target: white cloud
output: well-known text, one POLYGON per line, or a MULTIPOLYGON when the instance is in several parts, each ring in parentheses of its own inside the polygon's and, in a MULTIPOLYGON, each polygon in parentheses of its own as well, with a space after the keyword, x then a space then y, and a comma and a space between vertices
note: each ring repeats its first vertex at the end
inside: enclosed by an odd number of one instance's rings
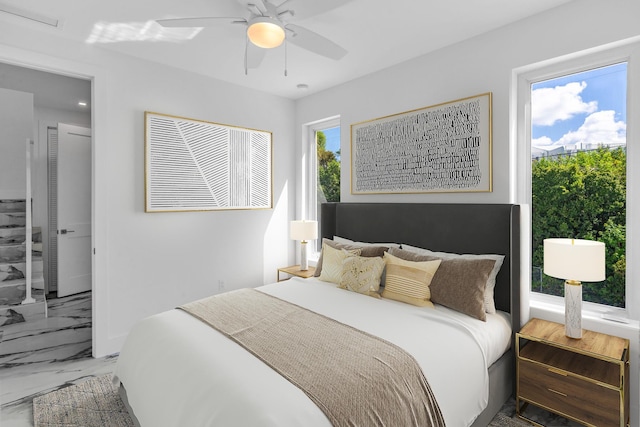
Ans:
POLYGON ((589 146, 608 145, 618 145, 626 143, 626 124, 622 121, 615 121, 615 111, 611 110, 606 110, 593 113, 588 116, 580 127, 575 131, 568 132, 555 142, 556 145, 573 146, 579 144, 579 148, 588 148, 589 146))
POLYGON ((551 145, 555 142, 550 138, 546 136, 541 136, 543 137, 532 139, 532 146, 536 146, 539 147, 551 145))
POLYGON ((557 86, 553 88, 543 88, 532 91, 532 119, 533 125, 544 126, 550 126, 559 121, 569 120, 578 114, 587 114, 595 112, 598 107, 597 101, 584 102, 579 94, 587 87, 586 82, 572 82, 562 86, 557 86))

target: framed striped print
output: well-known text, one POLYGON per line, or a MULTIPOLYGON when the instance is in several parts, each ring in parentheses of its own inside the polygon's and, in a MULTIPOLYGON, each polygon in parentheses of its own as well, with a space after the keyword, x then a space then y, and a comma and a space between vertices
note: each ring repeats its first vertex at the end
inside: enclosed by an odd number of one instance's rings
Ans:
POLYGON ((145 111, 145 212, 203 211, 241 209, 272 209, 272 136, 271 132, 226 125, 145 111))

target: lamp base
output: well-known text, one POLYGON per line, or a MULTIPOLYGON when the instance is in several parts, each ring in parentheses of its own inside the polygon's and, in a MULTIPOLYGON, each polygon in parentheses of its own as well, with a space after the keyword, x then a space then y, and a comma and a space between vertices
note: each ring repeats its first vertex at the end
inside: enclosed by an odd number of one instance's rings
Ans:
POLYGON ((580 281, 567 280, 565 283, 565 335, 570 338, 578 339, 582 338, 582 287, 580 281))
POLYGON ((305 241, 301 241, 301 249, 300 270, 303 271, 307 271, 308 269, 307 248, 307 242, 305 241))

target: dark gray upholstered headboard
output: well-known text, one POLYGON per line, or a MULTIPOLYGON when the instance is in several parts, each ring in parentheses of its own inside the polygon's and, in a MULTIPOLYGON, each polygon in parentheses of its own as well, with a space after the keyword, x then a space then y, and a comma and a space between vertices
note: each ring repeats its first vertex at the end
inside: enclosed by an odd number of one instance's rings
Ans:
POLYGON ((476 254, 505 254, 505 259, 496 280, 495 297, 496 307, 500 310, 511 313, 513 330, 516 333, 520 328, 520 205, 504 204, 436 204, 414 203, 325 203, 321 209, 321 236, 330 239, 335 235, 357 241, 370 242, 386 242, 403 243, 436 251, 476 254))

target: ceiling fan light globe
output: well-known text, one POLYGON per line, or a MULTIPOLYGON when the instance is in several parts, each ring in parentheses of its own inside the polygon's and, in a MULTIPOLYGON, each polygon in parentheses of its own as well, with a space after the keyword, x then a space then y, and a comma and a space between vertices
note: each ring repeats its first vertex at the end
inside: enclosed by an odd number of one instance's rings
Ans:
POLYGON ((285 32, 283 27, 275 21, 266 17, 259 17, 251 21, 247 30, 247 35, 250 41, 255 45, 262 48, 274 48, 280 46, 283 42, 285 38, 285 32))

